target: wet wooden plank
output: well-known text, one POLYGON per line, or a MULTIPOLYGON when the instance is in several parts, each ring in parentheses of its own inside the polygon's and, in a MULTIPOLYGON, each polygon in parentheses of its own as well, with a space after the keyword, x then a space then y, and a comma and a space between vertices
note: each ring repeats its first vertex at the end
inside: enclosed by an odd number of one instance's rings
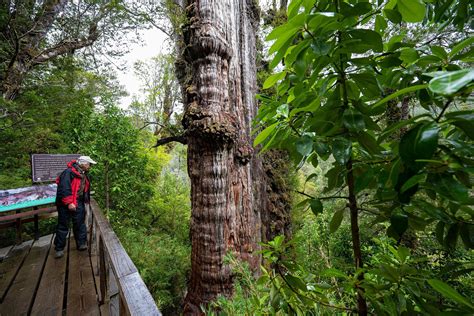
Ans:
POLYGON ((27 314, 33 302, 37 287, 39 283, 48 252, 50 248, 52 239, 52 235, 42 237, 38 240, 34 242, 32 247, 10 288, 6 296, 0 309, 0 315, 23 315, 27 314))
POLYGON ((68 246, 64 250, 65 254, 62 258, 56 259, 55 255, 54 245, 53 244, 48 256, 43 273, 33 305, 31 315, 62 315, 63 301, 65 282, 67 263, 67 258, 68 246))
POLYGON ((0 262, 3 261, 4 258, 7 257, 8 254, 13 247, 13 245, 0 249, 0 262))
POLYGON ((77 251, 71 243, 69 251, 68 291, 67 294, 67 306, 66 315, 100 315, 99 304, 97 298, 93 274, 88 251, 77 251))
POLYGON ((0 264, 0 304, 3 300, 9 287, 21 266, 24 259, 30 250, 31 245, 33 244, 33 240, 31 240, 18 245, 14 246, 8 254, 0 264))
POLYGON ((119 279, 119 283, 121 294, 126 302, 125 308, 127 308, 130 315, 161 315, 155 304, 154 300, 140 276, 138 272, 136 272, 119 279))

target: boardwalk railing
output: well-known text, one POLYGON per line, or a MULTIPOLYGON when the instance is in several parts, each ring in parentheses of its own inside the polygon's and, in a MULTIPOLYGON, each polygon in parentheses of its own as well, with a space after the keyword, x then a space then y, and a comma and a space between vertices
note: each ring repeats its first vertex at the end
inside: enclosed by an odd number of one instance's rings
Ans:
POLYGON ((88 223, 89 227, 89 250, 97 286, 97 290, 102 310, 106 310, 111 315, 161 315, 151 295, 139 274, 137 269, 121 244, 108 221, 97 204, 95 200, 91 200, 88 223))

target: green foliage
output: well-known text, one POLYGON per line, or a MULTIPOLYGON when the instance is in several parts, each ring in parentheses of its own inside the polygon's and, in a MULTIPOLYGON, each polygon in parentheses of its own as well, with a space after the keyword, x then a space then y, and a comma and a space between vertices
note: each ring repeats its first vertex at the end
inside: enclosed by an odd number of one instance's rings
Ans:
MULTIPOLYGON (((327 160, 332 166, 325 170, 327 186, 299 204, 309 207, 315 216, 323 216, 330 233, 335 234, 344 226, 345 208, 326 207, 327 200, 353 198, 349 203, 359 219, 377 231, 385 246, 376 248, 381 260, 377 261, 365 254, 361 255, 367 265, 364 269, 341 271, 347 277, 336 285, 308 288, 321 271, 309 271, 284 258, 284 251, 277 247, 281 243, 269 244, 269 252, 263 255, 275 265, 285 267, 283 271, 269 270, 267 275, 276 291, 269 301, 275 312, 294 313, 315 312, 314 302, 318 302, 318 308, 330 305, 336 310, 340 307, 335 295, 342 286, 347 309, 354 310, 356 289, 367 299, 371 311, 377 314, 452 312, 469 313, 473 308, 450 289, 454 280, 432 281, 444 276, 423 266, 426 277, 416 279, 416 273, 422 269, 417 260, 425 260, 429 249, 415 256, 400 244, 411 234, 436 235, 446 253, 455 253, 461 239, 466 249, 473 249, 472 234, 474 227, 473 199, 471 195, 473 162, 472 138, 473 120, 472 104, 473 70, 467 66, 472 60, 472 41, 459 33, 436 43, 429 39, 440 37, 446 29, 461 30, 470 19, 469 3, 462 1, 407 1, 403 0, 379 1, 335 0, 307 1, 293 0, 288 7, 288 22, 272 30, 266 39, 272 43, 268 53, 273 56, 269 68, 278 68, 277 72, 266 79, 263 88, 276 92, 258 96, 262 103, 257 118, 262 130, 253 143, 263 151, 273 148, 287 150, 296 166, 310 163, 315 166, 327 160), (387 109, 397 105, 408 113, 391 119, 387 114, 387 109), (436 304, 438 293, 446 299, 436 304)), ((352 222, 350 234, 361 229, 352 222)), ((315 176, 310 173, 307 182, 315 176)))
POLYGON ((156 228, 151 231, 146 228, 140 228, 130 229, 130 227, 124 227, 116 229, 121 241, 135 264, 139 270, 140 274, 154 298, 162 313, 167 314, 172 314, 180 309, 180 305, 185 293, 186 287, 186 280, 187 274, 190 268, 190 245, 186 244, 169 234, 160 232, 156 228))

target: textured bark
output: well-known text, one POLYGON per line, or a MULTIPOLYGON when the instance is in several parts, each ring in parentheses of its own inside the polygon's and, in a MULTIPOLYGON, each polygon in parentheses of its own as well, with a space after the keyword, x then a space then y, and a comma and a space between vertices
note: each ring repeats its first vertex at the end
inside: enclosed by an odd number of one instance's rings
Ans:
POLYGON ((261 212, 262 230, 262 241, 267 242, 274 239, 277 235, 284 235, 287 241, 292 238, 291 221, 291 191, 293 190, 291 180, 294 176, 290 171, 292 169, 288 153, 280 150, 268 150, 263 157, 263 163, 265 175, 265 193, 264 197, 265 205, 261 212))
POLYGON ((251 120, 255 116, 256 68, 255 30, 257 26, 256 11, 253 0, 223 0, 205 1, 187 1, 188 24, 184 30, 184 59, 177 63, 180 80, 186 92, 185 112, 183 122, 188 138, 188 170, 191 181, 191 196, 192 208, 191 231, 192 252, 191 277, 185 302, 184 314, 201 314, 199 305, 208 303, 218 295, 231 295, 233 290, 233 275, 230 267, 223 263, 224 256, 229 252, 249 263, 251 268, 258 269, 261 257, 256 253, 260 239, 260 201, 256 197, 262 195, 263 187, 258 181, 262 175, 262 167, 251 147, 251 120))

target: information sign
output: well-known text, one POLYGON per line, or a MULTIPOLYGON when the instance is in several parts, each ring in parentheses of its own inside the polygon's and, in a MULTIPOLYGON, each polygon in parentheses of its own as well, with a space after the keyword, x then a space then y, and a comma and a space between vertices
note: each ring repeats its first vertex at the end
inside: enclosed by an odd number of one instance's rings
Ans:
POLYGON ((32 170, 32 179, 33 183, 54 181, 61 172, 67 168, 67 163, 72 160, 76 159, 81 155, 77 154, 34 154, 31 156, 32 170))

